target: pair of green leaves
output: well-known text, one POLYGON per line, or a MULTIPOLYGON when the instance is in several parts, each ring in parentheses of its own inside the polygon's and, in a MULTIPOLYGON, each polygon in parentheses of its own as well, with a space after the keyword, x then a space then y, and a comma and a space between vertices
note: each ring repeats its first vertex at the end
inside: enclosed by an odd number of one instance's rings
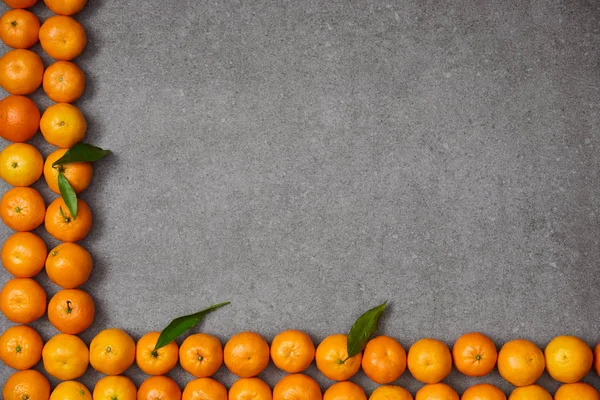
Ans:
MULTIPOLYGON (((53 163, 51 167, 56 168, 61 165, 80 162, 95 162, 107 156, 111 152, 108 150, 104 150, 98 147, 83 143, 76 143, 60 158, 53 163)), ((74 220, 77 215, 77 199, 76 192, 62 172, 59 172, 58 179, 58 184, 61 195, 74 220)))
MULTIPOLYGON (((348 359, 362 352, 371 336, 377 331, 380 319, 386 308, 387 301, 363 314, 354 323, 348 335, 348 343, 347 345, 348 359)), ((230 302, 224 302, 209 307, 196 313, 176 318, 162 331, 155 346, 154 351, 169 344, 183 333, 195 326, 208 314, 223 306, 230 304, 230 302)))

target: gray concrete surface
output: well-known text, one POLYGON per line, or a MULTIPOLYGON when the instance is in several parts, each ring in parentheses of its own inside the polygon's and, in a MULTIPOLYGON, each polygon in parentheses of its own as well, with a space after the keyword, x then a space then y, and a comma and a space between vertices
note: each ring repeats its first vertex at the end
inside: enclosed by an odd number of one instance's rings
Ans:
MULTIPOLYGON (((600 3, 593 1, 311 1, 210 2, 193 0, 132 2, 95 0, 78 17, 90 37, 86 52, 77 60, 88 76, 87 94, 77 102, 90 122, 86 141, 115 151, 97 166, 93 185, 84 195, 95 214, 94 230, 83 243, 96 259, 94 273, 85 287, 96 298, 98 313, 94 325, 81 336, 88 342, 103 327, 122 327, 137 338, 149 330, 159 330, 174 317, 229 299, 233 305, 210 316, 199 328, 224 340, 240 330, 257 330, 269 339, 286 328, 305 329, 317 343, 328 334, 346 332, 359 313, 387 299, 391 303, 380 332, 397 337, 406 348, 420 337, 437 337, 451 344, 461 333, 476 330, 489 334, 499 345, 513 338, 529 338, 542 347, 557 334, 576 334, 594 346, 600 339, 600 197, 598 193, 600 160, 600 67, 600 3)), ((460 392, 475 382, 494 382, 509 394, 511 387, 495 373, 484 379, 468 379, 455 372, 446 380, 460 392)), ((33 324, 47 339, 56 332, 45 318, 33 324)), ((414 392, 421 386, 407 373, 397 382, 414 392)), ((272 366, 262 376, 272 385, 283 375, 272 366)), ((191 377, 178 368, 171 374, 183 386, 191 377)), ((369 393, 375 387, 362 373, 355 378, 369 393)), ((41 274, 38 278, 50 295, 58 290, 41 274)), ((234 379, 223 367, 216 377, 229 385, 234 379)), ((82 380, 91 387, 99 376, 90 369, 82 380)), ((49 103, 41 91, 33 96, 43 110, 49 103)), ((128 373, 138 385, 145 377, 134 367, 128 373)), ((51 149, 39 135, 32 141, 48 154, 51 149)), ((559 385, 546 376, 540 382, 552 392, 559 385)), ((50 15, 42 3, 33 9, 42 19, 50 15)), ((312 367, 309 371, 326 388, 329 383, 312 367)), ((36 183, 48 201, 53 198, 43 182, 36 183)), ((0 382, 13 371, 0 367, 0 382)), ((599 388, 599 378, 591 375, 586 380, 599 388)), ((11 233, 2 227, 0 241, 11 233)), ((10 325, 2 316, 0 330, 10 325)), ((2 269, 0 280, 10 278, 2 269)))

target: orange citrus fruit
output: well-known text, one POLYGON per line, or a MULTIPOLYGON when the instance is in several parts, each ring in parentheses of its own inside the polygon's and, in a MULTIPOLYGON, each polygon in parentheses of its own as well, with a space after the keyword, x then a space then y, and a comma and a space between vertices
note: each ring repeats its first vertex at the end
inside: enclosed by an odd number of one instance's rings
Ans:
POLYGON ((59 103, 51 106, 46 109, 41 117, 39 124, 40 130, 43 136, 47 142, 57 147, 66 149, 71 147, 84 139, 87 127, 87 122, 82 112, 76 107, 68 103, 59 103))
POLYGON ((74 381, 66 381, 58 384, 52 393, 49 400, 92 400, 92 396, 86 386, 81 383, 74 381))
POLYGON ((35 276, 43 269, 47 253, 47 248, 43 239, 31 232, 16 232, 8 238, 2 246, 1 255, 2 263, 6 270, 14 276, 18 278, 29 278, 35 276))
POLYGON ((501 376, 507 381, 515 386, 527 386, 536 382, 543 373, 545 368, 544 356, 541 350, 533 343, 527 340, 522 339, 518 339, 507 342, 501 349, 498 355, 498 369, 501 376))
MULTIPOLYGON (((43 89, 50 99, 58 103, 70 103, 75 101, 83 94, 85 87, 85 76, 82 70, 75 64, 69 61, 57 61, 47 68, 43 75, 43 89)), ((0 59, 0 84, 1 82, 1 69, 2 65, 0 59)))
POLYGON ((247 378, 252 377, 257 375, 265 369, 269 362, 269 353, 270 351, 268 343, 257 333, 253 332, 241 332, 231 337, 224 347, 224 361, 230 372, 240 377, 247 378))
POLYGON ((596 374, 600 376, 600 344, 597 344, 594 351, 594 368, 596 372, 596 374))
POLYGON ((139 368, 148 375, 164 375, 176 366, 178 359, 178 344, 174 341, 165 346, 158 349, 154 350, 160 334, 159 332, 149 332, 140 338, 136 347, 136 362, 139 368))
POLYGON ((0 86, 9 93, 15 95, 20 95, 31 94, 39 87, 42 82, 44 71, 44 66, 40 57, 35 53, 29 50, 23 49, 15 49, 4 54, 0 59, 0 86))
POLYGON ((558 336, 551 340, 545 349, 544 353, 546 364, 546 369, 552 378, 563 383, 574 383, 579 381, 589 373, 592 367, 593 361, 593 353, 590 347, 584 341, 577 337, 573 336, 558 336))
POLYGON ((464 375, 475 377, 483 376, 488 374, 492 371, 496 364, 497 358, 497 352, 496 347, 492 340, 484 334, 477 332, 474 332, 465 334, 458 338, 453 347, 452 352, 455 368, 464 375))
POLYGON ((182 395, 181 390, 174 380, 165 376, 152 376, 144 381, 139 387, 137 395, 137 400, 180 400, 182 395))
POLYGON ((90 344, 90 364, 96 370, 107 375, 118 375, 126 371, 132 365, 135 360, 135 341, 123 330, 113 328, 103 330, 94 337, 90 344))
POLYGON ((19 9, 28 8, 32 6, 37 3, 38 0, 1 0, 10 7, 15 9, 19 9))
POLYGON ((39 37, 40 43, 44 51, 54 59, 67 61, 73 59, 82 53, 87 43, 87 39, 85 31, 82 25, 74 19, 68 16, 56 15, 45 20, 39 31, 39 37))
POLYGON ((93 261, 91 256, 87 250, 81 246, 75 243, 62 243, 49 252, 45 264, 47 275, 52 282, 66 289, 71 289, 80 286, 85 283, 88 279, 93 267, 93 261))
POLYGON ((3 149, 0 153, 0 177, 7 183, 13 186, 30 186, 40 178, 43 168, 43 158, 40 152, 32 145, 25 143, 13 143, 3 149))
POLYGON ((327 337, 318 345, 315 356, 317 368, 322 373, 329 379, 339 381, 347 380, 356 374, 360 368, 362 359, 362 354, 360 353, 348 359, 347 344, 347 336, 342 334, 336 334, 327 337))
POLYGON ((70 163, 53 167, 52 164, 60 158, 66 153, 67 149, 59 149, 50 154, 47 158, 43 167, 43 171, 46 182, 50 189, 55 193, 60 194, 58 179, 59 174, 62 173, 68 181, 76 193, 80 193, 88 187, 92 180, 93 170, 91 163, 86 162, 70 163))
POLYGON ((229 390, 228 399, 231 400, 272 400, 272 393, 270 387, 261 379, 254 377, 252 378, 241 378, 234 383, 229 390))
POLYGON ((45 229, 55 238, 64 242, 75 242, 81 240, 86 237, 90 230, 92 225, 92 214, 90 209, 86 202, 81 199, 77 199, 77 217, 74 219, 61 196, 50 204, 47 209, 45 219, 45 229))
POLYGON ((489 384, 478 384, 468 388, 462 395, 461 400, 506 400, 506 395, 500 389, 493 385, 489 384))
POLYGON ((46 295, 42 287, 35 281, 29 278, 14 278, 7 282, 0 292, 0 309, 7 319, 13 322, 18 323, 26 324, 38 319, 43 316, 46 310, 46 295))
POLYGON ((417 391, 415 398, 415 400, 459 400, 459 396, 456 391, 449 386, 443 383, 437 383, 433 384, 427 384, 417 391))
POLYGON ((0 101, 0 137, 12 142, 24 142, 32 138, 38 130, 40 121, 40 112, 34 101, 27 97, 23 96, 19 96, 9 95, 0 101))
POLYGON ((580 383, 576 383, 564 384, 556 391, 554 396, 554 400, 600 400, 600 394, 595 388, 588 384, 579 382, 580 383))
POLYGON ((317 382, 309 376, 302 374, 291 374, 283 377, 275 386, 273 390, 273 400, 322 400, 322 392, 317 382))
POLYGON ((54 336, 44 345, 42 353, 43 364, 46 371, 51 375, 60 380, 69 380, 78 378, 84 374, 88 366, 89 358, 88 348, 85 344, 79 337, 68 334, 59 334, 54 336))
POLYGON ((513 390, 509 397, 509 400, 552 400, 552 396, 543 388, 537 385, 530 385, 528 386, 518 387, 513 390))
POLYGON ((137 390, 133 382, 128 378, 124 376, 106 376, 99 380, 96 384, 93 390, 93 400, 136 400, 137 396, 137 390))
POLYGON ((20 9, 15 9, 5 12, 0 18, 0 38, 7 46, 18 49, 26 49, 31 47, 38 42, 38 34, 40 27, 40 21, 34 14, 28 11, 20 9))
POLYGON ((179 349, 179 357, 180 363, 183 369, 192 375, 199 378, 212 376, 221 366, 223 362, 223 350, 219 339, 211 335, 201 333, 188 336, 182 343, 179 349))
POLYGON ((373 392, 369 398, 369 400, 413 400, 413 396, 411 395, 409 391, 399 386, 387 385, 389 386, 380 386, 373 392))
POLYGON ((3 222, 9 227, 17 231, 30 231, 35 229, 43 222, 45 213, 45 206, 43 198, 35 189, 27 187, 16 187, 6 191, 0 202, 0 216, 3 222))
POLYGON ((23 371, 18 371, 10 376, 4 385, 2 396, 4 400, 48 400, 50 395, 50 384, 47 378, 37 371, 35 370, 27 370, 23 371))
POLYGON ((364 350, 362 360, 362 368, 366 375, 373 381, 380 384, 386 384, 395 381, 405 372, 407 360, 406 352, 399 342, 392 338, 387 336, 378 336, 368 342, 364 350))
POLYGON ((19 325, 10 327, 0 335, 0 359, 9 367, 19 370, 25 370, 31 368, 37 364, 41 359, 43 344, 42 337, 32 328, 25 325, 19 325))
POLYGON ((45 4, 50 10, 56 14, 63 15, 71 15, 75 14, 79 12, 83 9, 86 4, 87 0, 44 0, 45 4))
POLYGON ((414 378, 422 382, 431 384, 439 382, 447 376, 448 376, 452 368, 452 357, 447 345, 441 341, 435 339, 425 338, 414 343, 409 350, 407 360, 408 368, 414 378))
POLYGON ((338 382, 329 387, 325 392, 323 396, 323 400, 367 400, 366 394, 362 388, 353 382, 347 381, 338 382))
POLYGON ((304 332, 297 330, 287 330, 276 335, 271 344, 270 353, 271 358, 276 366, 283 371, 290 373, 296 373, 304 371, 313 362, 315 355, 315 347, 309 335, 304 332))
POLYGON ((224 385, 217 381, 211 378, 198 378, 187 383, 183 391, 182 400, 228 400, 228 392, 224 385))
POLYGON ((89 327, 93 321, 95 316, 95 304, 91 296, 85 291, 78 289, 64 289, 57 292, 51 299, 48 305, 48 319, 54 327, 62 333, 75 334, 79 334, 89 327))

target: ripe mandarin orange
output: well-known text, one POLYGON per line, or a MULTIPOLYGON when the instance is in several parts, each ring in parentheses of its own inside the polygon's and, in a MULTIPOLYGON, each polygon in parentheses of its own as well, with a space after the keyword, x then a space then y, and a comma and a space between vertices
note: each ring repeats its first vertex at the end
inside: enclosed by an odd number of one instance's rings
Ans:
POLYGON ((545 368, 545 362, 543 353, 535 344, 527 340, 521 339, 506 342, 498 354, 498 369, 501 376, 510 383, 516 386, 527 386, 536 382, 543 373, 545 368))
POLYGON ((118 375, 126 371, 132 365, 135 360, 135 341, 125 331, 118 329, 113 328, 106 329, 98 333, 90 343, 90 363, 93 368, 102 373, 108 375, 118 375))
POLYGON ((452 357, 447 345, 437 339, 424 338, 414 343, 409 350, 407 360, 408 368, 414 378, 422 382, 431 384, 439 382, 445 378, 451 372, 452 366, 452 357))
POLYGON ((594 354, 594 368, 596 372, 596 374, 600 376, 600 344, 599 344, 595 347, 594 354))
POLYGON ((89 357, 88 349, 84 342, 79 337, 68 334, 59 334, 54 336, 44 345, 42 353, 43 364, 46 371, 55 378, 62 380, 69 380, 76 379, 83 375, 88 367, 89 357))
POLYGON ((62 333, 73 334, 79 334, 89 327, 93 321, 95 316, 95 305, 91 296, 85 291, 78 289, 64 289, 57 292, 51 299, 48 305, 48 318, 52 325, 62 333))
POLYGON ((546 369, 552 378, 563 383, 574 383, 579 381, 589 373, 592 367, 593 361, 593 353, 590 347, 584 341, 577 337, 573 336, 558 336, 551 340, 545 349, 544 353, 546 364, 546 369))
POLYGON ((229 339, 224 348, 224 361, 230 372, 240 377, 247 378, 252 377, 257 375, 265 369, 269 362, 269 345, 258 333, 252 332, 240 332, 229 339))
POLYGON ((81 246, 75 243, 62 243, 50 251, 46 260, 46 272, 50 280, 57 285, 67 289, 75 288, 85 283, 88 279, 93 267, 93 261, 91 256, 87 250, 81 246))
POLYGON ((29 50, 23 49, 15 49, 4 54, 0 59, 0 86, 9 93, 15 95, 20 95, 31 94, 39 87, 42 82, 44 71, 44 66, 40 57, 35 53, 29 50))
POLYGON ((272 400, 272 393, 270 388, 264 381, 259 378, 253 377, 255 378, 240 378, 233 384, 229 390, 228 397, 229 400, 245 400, 249 399, 254 400, 272 400))
POLYGON ((50 383, 42 374, 35 370, 26 370, 24 371, 18 371, 10 376, 4 385, 2 396, 4 400, 48 400, 50 395, 50 383))
POLYGON ((44 164, 43 169, 44 176, 47 184, 51 190, 60 195, 60 190, 58 184, 58 177, 60 173, 62 173, 74 189, 76 193, 80 193, 88 187, 92 180, 93 170, 91 163, 83 162, 60 165, 54 167, 51 165, 66 153, 67 149, 59 149, 50 154, 47 158, 44 164))
POLYGON ((464 375, 475 377, 483 376, 488 374, 492 371, 496 364, 497 358, 497 352, 496 347, 492 340, 484 334, 477 332, 472 332, 463 335, 457 339, 453 347, 452 352, 455 368, 464 375))
POLYGON ((192 375, 199 378, 212 376, 221 366, 223 362, 223 350, 219 339, 211 335, 201 333, 188 336, 181 345, 179 349, 179 357, 180 363, 183 369, 192 375))
POLYGON ((323 400, 367 400, 366 394, 362 388, 353 382, 347 381, 338 382, 329 387, 325 392, 323 396, 323 400))
POLYGON ((506 395, 500 389, 493 385, 489 384, 478 384, 468 388, 462 395, 461 400, 506 400, 506 395))
POLYGON ((578 382, 580 383, 576 383, 564 384, 556 391, 554 396, 554 400, 600 400, 600 394, 595 388, 590 385, 586 383, 578 382))
POLYGON ((92 396, 86 386, 81 383, 74 381, 67 381, 59 383, 53 391, 51 395, 49 400, 92 400, 92 396))
POLYGON ((86 4, 87 0, 44 0, 47 7, 56 14, 63 15, 71 15, 75 14, 79 12, 83 9, 86 4))
POLYGON ((10 7, 15 9, 19 9, 28 8, 32 6, 37 3, 38 0, 1 0, 10 7))
POLYGON ((137 390, 133 382, 128 378, 124 376, 106 376, 99 380, 96 384, 93 390, 93 400, 136 400, 137 396, 137 390))
POLYGON ((362 359, 362 352, 348 359, 347 344, 347 336, 342 334, 337 334, 326 337, 317 347, 315 357, 318 370, 331 380, 342 381, 350 378, 357 373, 360 368, 362 359))
POLYGON ((55 238, 64 242, 75 242, 85 238, 91 229, 92 223, 92 214, 90 209, 86 202, 81 199, 77 199, 77 217, 73 218, 62 197, 58 197, 47 208, 45 219, 45 229, 55 238))
POLYGON ((363 353, 362 364, 362 368, 366 375, 373 381, 380 384, 386 384, 395 381, 405 372, 407 360, 406 352, 399 342, 392 338, 387 336, 378 336, 368 342, 363 353))
POLYGON ((82 112, 76 107, 68 103, 58 103, 47 108, 42 115, 39 123, 41 132, 47 142, 60 148, 66 149, 83 140, 87 129, 87 122, 82 112))
POLYGON ((14 276, 18 278, 29 278, 35 276, 43 269, 47 253, 46 243, 40 237, 30 232, 17 232, 8 238, 2 246, 1 255, 2 263, 6 270, 14 276))
POLYGON ((140 338, 137 343, 136 350, 136 362, 139 368, 145 373, 149 375, 164 375, 177 365, 178 357, 178 344, 174 341, 165 346, 155 350, 154 349, 160 335, 160 332, 149 332, 140 338))
POLYGON ((0 359, 9 367, 19 370, 25 370, 33 367, 41 360, 43 344, 42 337, 32 328, 25 325, 19 325, 10 327, 0 335, 0 359))
POLYGON ((23 96, 19 96, 9 95, 0 101, 0 137, 13 142, 24 142, 30 139, 34 136, 38 129, 40 121, 40 112, 34 101, 27 97, 23 96))
POLYGON ((409 391, 399 386, 387 385, 389 386, 380 386, 373 392, 369 398, 369 400, 413 400, 413 396, 411 395, 409 391))
POLYGON ((0 178, 10 185, 20 187, 29 186, 36 182, 41 176, 43 168, 43 158, 40 152, 32 145, 25 143, 13 143, 3 149, 0 153, 0 178))
POLYGON ((213 400, 228 400, 228 392, 224 385, 214 379, 208 378, 198 378, 187 383, 183 391, 182 400, 202 400, 206 399, 213 400))
POLYGON ((297 330, 287 330, 276 335, 271 344, 270 353, 271 358, 276 366, 283 371, 290 373, 296 373, 304 371, 313 362, 315 355, 315 347, 309 335, 304 332, 297 330))
POLYGON ((71 60, 80 55, 83 51, 87 43, 87 39, 85 31, 82 25, 74 19, 68 16, 56 15, 45 20, 39 31, 39 37, 40 43, 44 51, 54 59, 66 61, 71 60))
POLYGON ((283 377, 275 386, 273 390, 273 400, 322 400, 322 392, 317 382, 309 376, 302 374, 291 374, 283 377))
POLYGON ((530 385, 528 386, 518 387, 513 390, 509 397, 509 400, 552 400, 552 396, 543 388, 537 385, 530 385))
MULTIPOLYGON (((85 87, 85 76, 82 70, 75 64, 69 61, 58 61, 49 66, 43 74, 43 89, 50 99, 58 103, 70 103, 75 101, 83 94, 85 87)), ((2 82, 1 75, 2 64, 0 59, 0 83, 2 82)))
POLYGON ((137 400, 180 400, 182 395, 181 390, 174 380, 165 376, 152 376, 144 381, 139 387, 137 395, 137 400))
POLYGON ((417 391, 415 398, 415 400, 459 400, 459 396, 456 391, 449 386, 443 383, 438 383, 434 384, 427 384, 417 391))
POLYGON ((43 222, 45 213, 45 206, 44 201, 40 194, 35 189, 27 187, 16 187, 6 191, 0 202, 0 216, 3 222, 9 227, 17 231, 30 231, 35 229, 43 222))
POLYGON ((13 322, 18 323, 26 324, 38 319, 43 316, 46 310, 46 295, 42 287, 35 281, 29 278, 15 278, 8 281, 0 292, 0 309, 7 319, 13 322))
POLYGON ((37 43, 40 26, 40 21, 34 14, 28 11, 20 9, 14 9, 6 12, 0 17, 0 38, 7 46, 18 49, 26 49, 31 47, 37 43))

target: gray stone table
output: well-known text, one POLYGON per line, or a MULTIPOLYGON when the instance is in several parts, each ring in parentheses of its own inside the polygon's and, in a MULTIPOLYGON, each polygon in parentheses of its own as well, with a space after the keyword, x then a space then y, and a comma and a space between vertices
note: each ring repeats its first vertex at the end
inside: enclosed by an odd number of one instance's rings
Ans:
MULTIPOLYGON (((579 0, 331 1, 136 1, 92 0, 77 17, 87 30, 90 45, 76 61, 87 73, 88 87, 78 105, 88 118, 87 142, 113 150, 114 154, 97 165, 93 185, 82 195, 94 211, 94 229, 82 243, 94 255, 95 270, 84 288, 94 296, 98 310, 95 324, 81 335, 87 343, 104 327, 122 327, 136 339, 150 330, 160 330, 174 317, 229 299, 232 305, 210 316, 198 329, 217 335, 222 341, 242 330, 257 330, 269 340, 286 328, 306 329, 317 343, 329 334, 347 332, 359 313, 387 299, 391 303, 380 332, 396 337, 407 348, 420 337, 436 337, 451 345, 460 334, 476 330, 489 334, 499 346, 512 338, 528 338, 542 347, 557 334, 575 334, 594 346, 600 339, 600 151, 600 2, 579 0)), ((513 389, 495 373, 485 379, 469 379, 454 371, 446 381, 460 392, 475 382, 496 383, 507 393, 513 389)), ((47 339, 57 332, 44 317, 32 325, 47 339)), ((261 376, 273 386, 282 375, 272 364, 261 376)), ((421 386, 407 372, 397 382, 415 392, 421 386)), ((50 296, 58 290, 43 272, 38 278, 50 296)), ((183 386, 191 377, 178 367, 170 374, 183 386)), ((361 373, 354 378, 370 393, 376 387, 361 373)), ((216 377, 229 386, 235 379, 223 367, 216 377)), ((51 150, 39 134, 32 142, 47 155, 51 150)), ((50 104, 41 90, 33 96, 42 110, 50 104)), ((135 367, 126 373, 139 385, 145 376, 135 367)), ((41 2, 32 10, 43 19, 51 14, 41 2)), ((42 180, 35 185, 49 202, 53 197, 42 180)), ((82 380, 91 387, 99 376, 90 369, 82 380)), ((329 384, 313 366, 308 372, 326 388, 329 384)), ((553 392, 559 385, 544 375, 540 383, 553 392)), ((0 381, 4 382, 12 370, 1 366, 0 381)), ((599 388, 600 380, 591 374, 585 379, 599 388)), ((1 242, 11 234, 6 227, 0 229, 1 242)), ((50 247, 57 243, 40 229, 50 247)), ((1 331, 11 324, 0 316, 1 331)), ((2 268, 1 282, 10 278, 2 268)))

